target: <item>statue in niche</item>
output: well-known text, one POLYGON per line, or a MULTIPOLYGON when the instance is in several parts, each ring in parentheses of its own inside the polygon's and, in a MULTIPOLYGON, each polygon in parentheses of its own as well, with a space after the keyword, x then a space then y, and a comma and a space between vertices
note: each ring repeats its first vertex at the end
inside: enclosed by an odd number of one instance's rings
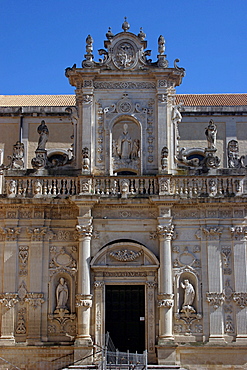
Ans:
POLYGON ((132 140, 128 132, 128 124, 125 123, 123 126, 123 133, 119 136, 117 146, 118 154, 121 159, 130 159, 131 155, 132 147, 132 140))
POLYGON ((133 145, 131 153, 131 158, 137 158, 139 157, 140 143, 138 139, 134 139, 133 144, 133 145))
POLYGON ((68 289, 67 283, 63 277, 62 276, 59 280, 59 284, 57 285, 56 292, 56 300, 57 304, 55 313, 58 310, 66 310, 68 309, 66 304, 67 304, 69 294, 68 289))
POLYGON ((207 138, 208 145, 208 149, 216 149, 216 139, 217 129, 216 125, 215 125, 213 120, 211 120, 210 119, 209 124, 205 131, 205 134, 207 138))
POLYGON ((185 307, 193 308, 192 306, 195 296, 195 291, 193 286, 189 281, 188 279, 185 279, 184 282, 181 282, 181 286, 184 290, 184 301, 182 305, 183 310, 185 307))
POLYGON ((48 140, 49 135, 49 131, 47 125, 46 125, 44 120, 42 120, 41 123, 38 128, 37 131, 40 136, 39 138, 37 150, 45 150, 45 147, 48 140))

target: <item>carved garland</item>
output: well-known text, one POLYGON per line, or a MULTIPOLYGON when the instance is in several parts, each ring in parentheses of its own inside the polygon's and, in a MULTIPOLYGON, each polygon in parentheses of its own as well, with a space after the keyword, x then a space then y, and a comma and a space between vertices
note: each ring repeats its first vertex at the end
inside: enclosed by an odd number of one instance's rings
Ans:
POLYGON ((117 260, 121 262, 130 262, 136 259, 142 255, 143 253, 143 251, 133 252, 135 251, 128 250, 124 249, 126 250, 120 250, 116 252, 110 252, 110 256, 117 260))

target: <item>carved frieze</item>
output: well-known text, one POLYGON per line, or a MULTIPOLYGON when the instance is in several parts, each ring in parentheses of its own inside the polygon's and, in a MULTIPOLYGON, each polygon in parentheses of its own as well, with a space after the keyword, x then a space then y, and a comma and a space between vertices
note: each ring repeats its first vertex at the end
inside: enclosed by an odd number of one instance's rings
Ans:
POLYGON ((107 277, 145 277, 147 276, 147 272, 139 272, 129 271, 125 271, 123 272, 104 272, 104 276, 107 277))
POLYGON ((138 89, 136 90, 145 89, 155 89, 156 86, 155 83, 149 82, 141 82, 123 81, 115 82, 101 81, 103 82, 94 81, 94 88, 97 89, 125 89, 138 89))
POLYGON ((143 254, 143 251, 141 250, 137 252, 130 250, 124 249, 126 250, 121 250, 114 252, 110 252, 110 256, 114 258, 116 260, 122 262, 129 262, 133 261, 139 257, 143 254))

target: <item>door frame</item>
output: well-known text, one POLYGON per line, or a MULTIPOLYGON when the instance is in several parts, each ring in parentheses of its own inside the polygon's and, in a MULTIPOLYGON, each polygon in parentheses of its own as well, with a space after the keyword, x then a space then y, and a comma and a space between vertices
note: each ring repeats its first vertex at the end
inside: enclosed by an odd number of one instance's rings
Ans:
POLYGON ((155 303, 157 300, 157 283, 159 263, 156 257, 152 252, 142 245, 132 242, 117 242, 100 250, 96 256, 92 259, 91 266, 94 278, 93 281, 94 290, 93 299, 93 305, 94 309, 91 316, 92 334, 95 340, 96 346, 103 347, 105 344, 105 285, 145 285, 145 346, 148 351, 149 360, 155 359, 155 339, 158 334, 158 323, 157 306, 155 303), (110 258, 114 253, 114 251, 119 252, 119 250, 131 250, 139 256, 135 261, 128 261, 124 263, 110 258))

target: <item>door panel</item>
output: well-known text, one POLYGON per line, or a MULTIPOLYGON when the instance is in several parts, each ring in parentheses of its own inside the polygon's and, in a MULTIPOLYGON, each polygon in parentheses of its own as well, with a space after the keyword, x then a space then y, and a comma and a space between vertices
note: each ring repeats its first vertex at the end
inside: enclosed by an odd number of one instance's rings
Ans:
POLYGON ((109 332, 115 346, 120 351, 128 351, 133 352, 137 351, 140 353, 145 350, 145 321, 143 320, 145 316, 145 289, 144 285, 130 285, 126 286, 118 285, 106 285, 106 316, 105 331, 109 332))

